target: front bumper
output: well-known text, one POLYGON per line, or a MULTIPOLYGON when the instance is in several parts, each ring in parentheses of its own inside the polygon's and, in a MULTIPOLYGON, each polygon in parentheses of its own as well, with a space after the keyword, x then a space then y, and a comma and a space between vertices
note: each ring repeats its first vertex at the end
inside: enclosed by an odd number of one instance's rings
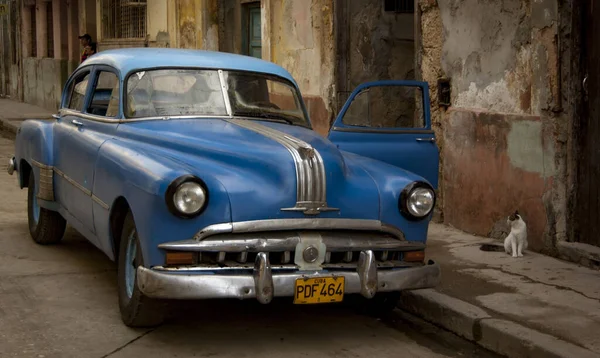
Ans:
POLYGON ((250 299, 255 298, 262 303, 268 303, 275 297, 293 297, 295 292, 295 280, 303 278, 309 278, 339 276, 345 276, 345 294, 355 294, 359 293, 368 298, 372 298, 377 292, 389 292, 434 287, 440 282, 441 272, 439 264, 430 261, 422 266, 393 269, 378 269, 372 251, 361 251, 356 270, 332 271, 319 271, 273 272, 267 256, 264 252, 257 255, 252 273, 238 274, 217 273, 203 274, 194 274, 165 271, 138 266, 137 273, 138 287, 143 294, 151 298, 166 299, 210 299, 227 298, 250 299))

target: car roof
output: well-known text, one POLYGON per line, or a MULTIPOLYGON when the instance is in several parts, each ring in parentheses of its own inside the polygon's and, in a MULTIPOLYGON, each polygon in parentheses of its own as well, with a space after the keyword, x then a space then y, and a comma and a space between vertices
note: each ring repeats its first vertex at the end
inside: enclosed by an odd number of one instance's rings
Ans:
POLYGON ((91 56, 78 67, 93 65, 106 65, 116 68, 123 77, 134 70, 162 67, 190 67, 216 69, 249 71, 277 75, 286 79, 297 85, 290 73, 280 66, 273 63, 252 57, 229 53, 212 51, 189 49, 157 48, 128 48, 120 49, 105 50, 91 56))

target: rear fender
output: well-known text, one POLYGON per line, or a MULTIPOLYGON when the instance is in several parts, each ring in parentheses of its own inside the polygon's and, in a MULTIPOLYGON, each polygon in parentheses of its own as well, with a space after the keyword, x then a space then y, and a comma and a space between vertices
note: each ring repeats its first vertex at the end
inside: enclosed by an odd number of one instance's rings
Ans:
POLYGON ((54 158, 53 153, 53 131, 54 121, 34 120, 26 120, 19 127, 15 140, 15 160, 18 171, 18 179, 20 188, 25 188, 28 184, 27 180, 28 176, 23 173, 21 169, 23 161, 27 162, 34 172, 39 175, 39 164, 52 167, 54 158))

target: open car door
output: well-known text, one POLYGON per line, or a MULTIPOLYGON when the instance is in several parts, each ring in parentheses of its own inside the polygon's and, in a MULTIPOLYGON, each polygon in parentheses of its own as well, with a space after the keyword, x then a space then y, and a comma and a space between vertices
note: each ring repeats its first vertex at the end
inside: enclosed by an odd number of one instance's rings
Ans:
POLYGON ((357 87, 351 94, 336 119, 327 137, 342 150, 382 161, 412 172, 424 178, 437 190, 438 185, 439 153, 434 132, 431 128, 429 90, 427 82, 387 80, 365 83, 357 87))

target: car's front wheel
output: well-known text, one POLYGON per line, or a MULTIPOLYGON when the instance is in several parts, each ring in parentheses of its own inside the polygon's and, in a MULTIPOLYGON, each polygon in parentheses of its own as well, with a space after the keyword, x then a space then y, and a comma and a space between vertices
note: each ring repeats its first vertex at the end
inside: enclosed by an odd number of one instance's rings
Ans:
POLYGON ((165 308, 163 302, 155 300, 143 295, 137 285, 137 268, 144 265, 143 257, 139 243, 138 233, 131 210, 125 218, 122 231, 119 250, 118 263, 118 285, 119 303, 122 320, 127 326, 134 327, 147 327, 159 325, 164 319, 165 308))
POLYGON ((63 238, 66 228, 66 220, 57 212, 42 208, 39 205, 36 193, 37 190, 35 177, 32 171, 29 176, 28 189, 28 224, 31 237, 38 244, 46 245, 58 243, 63 238))

